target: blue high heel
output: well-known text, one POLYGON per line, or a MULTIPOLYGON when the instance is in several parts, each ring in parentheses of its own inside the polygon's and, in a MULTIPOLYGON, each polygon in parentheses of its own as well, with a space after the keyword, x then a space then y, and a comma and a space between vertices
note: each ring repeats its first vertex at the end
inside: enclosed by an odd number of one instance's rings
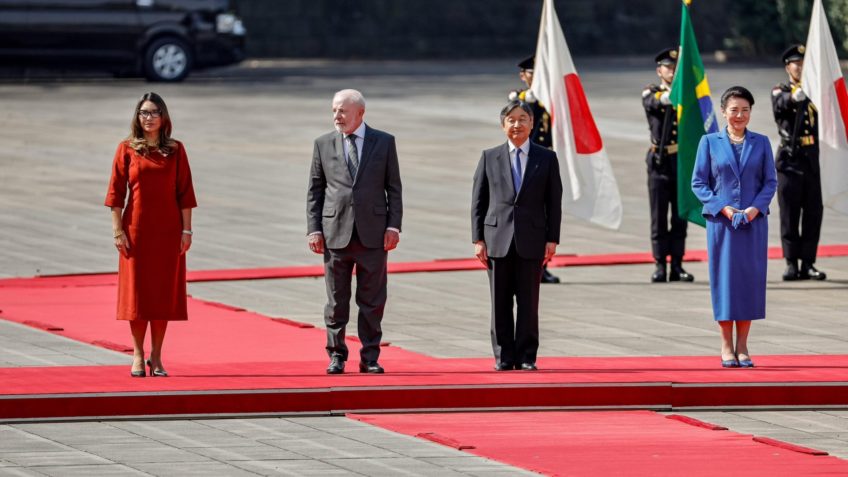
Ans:
POLYGON ((723 360, 722 359, 721 364, 723 368, 735 368, 740 367, 740 363, 735 359, 730 359, 728 360, 723 360))
POLYGON ((739 367, 746 368, 751 368, 755 367, 753 362, 750 358, 743 360, 738 360, 738 356, 737 358, 739 365, 739 367))

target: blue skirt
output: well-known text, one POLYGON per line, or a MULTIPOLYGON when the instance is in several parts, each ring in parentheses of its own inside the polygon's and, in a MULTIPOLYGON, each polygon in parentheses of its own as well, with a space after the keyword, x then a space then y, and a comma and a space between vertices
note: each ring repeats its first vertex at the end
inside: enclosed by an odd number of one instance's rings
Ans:
POLYGON ((768 227, 767 216, 761 215, 749 224, 744 224, 734 230, 729 219, 721 215, 716 217, 706 217, 707 240, 711 296, 715 321, 745 321, 765 318, 768 241, 768 227))

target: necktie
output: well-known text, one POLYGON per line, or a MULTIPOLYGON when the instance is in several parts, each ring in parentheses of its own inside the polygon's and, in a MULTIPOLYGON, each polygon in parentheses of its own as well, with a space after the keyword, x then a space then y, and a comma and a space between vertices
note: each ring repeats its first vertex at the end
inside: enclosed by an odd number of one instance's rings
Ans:
POLYGON ((356 143, 356 135, 351 134, 345 137, 348 145, 348 155, 347 166, 351 176, 351 178, 355 180, 359 164, 358 153, 356 143))
POLYGON ((516 148, 515 156, 513 164, 513 179, 515 194, 517 195, 520 189, 522 181, 522 175, 521 160, 520 155, 522 149, 516 148))

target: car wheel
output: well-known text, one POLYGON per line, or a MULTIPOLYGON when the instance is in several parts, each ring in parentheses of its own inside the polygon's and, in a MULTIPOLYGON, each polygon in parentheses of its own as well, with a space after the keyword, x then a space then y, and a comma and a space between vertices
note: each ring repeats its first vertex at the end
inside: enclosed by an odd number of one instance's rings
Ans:
POLYGON ((145 74, 150 81, 171 82, 181 81, 189 74, 192 64, 192 54, 187 44, 183 41, 176 38, 169 37, 159 39, 151 43, 148 47, 145 54, 145 74))

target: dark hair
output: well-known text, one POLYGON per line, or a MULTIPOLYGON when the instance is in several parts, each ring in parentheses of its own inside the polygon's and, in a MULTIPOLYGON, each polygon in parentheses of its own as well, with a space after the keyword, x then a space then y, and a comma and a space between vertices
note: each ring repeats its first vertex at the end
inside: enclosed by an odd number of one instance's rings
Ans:
POLYGON ((515 108, 520 108, 528 114, 532 119, 534 115, 533 114, 532 107, 527 103, 523 101, 517 100, 513 100, 508 103, 500 112, 500 123, 503 125, 506 116, 510 114, 515 108))
POLYGON ((754 98, 751 92, 747 89, 741 86, 733 86, 725 91, 722 95, 720 103, 721 108, 723 111, 726 107, 728 100, 732 98, 740 98, 748 101, 750 106, 753 107, 754 103, 754 98))
POLYGON ((171 137, 172 125, 166 104, 162 98, 157 94, 153 92, 147 92, 138 101, 134 110, 130 134, 127 139, 131 148, 140 153, 144 153, 153 146, 147 142, 139 118, 139 111, 144 102, 149 101, 155 104, 161 113, 161 126, 159 130, 159 135, 157 149, 165 154, 169 154, 175 148, 176 142, 171 137))

